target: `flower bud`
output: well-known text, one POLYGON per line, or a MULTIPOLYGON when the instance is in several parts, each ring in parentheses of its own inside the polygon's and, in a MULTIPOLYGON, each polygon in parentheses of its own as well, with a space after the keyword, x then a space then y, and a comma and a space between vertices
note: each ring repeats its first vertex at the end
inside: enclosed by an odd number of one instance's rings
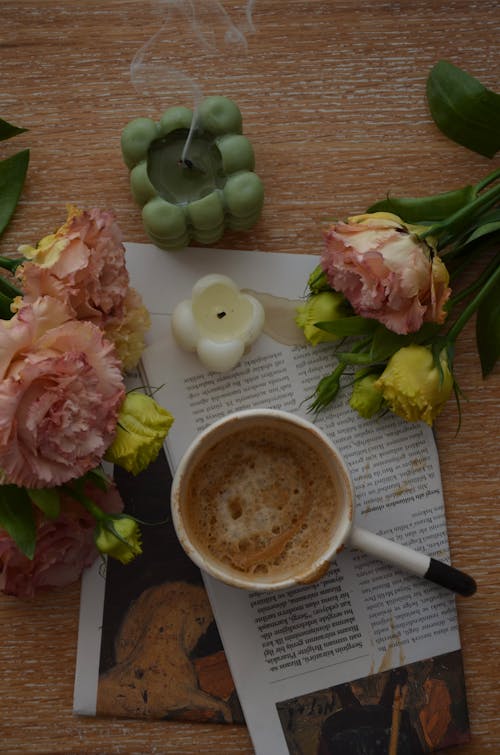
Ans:
POLYGON ((393 412, 409 421, 424 421, 430 426, 450 396, 453 388, 453 379, 448 362, 446 350, 442 350, 439 357, 440 368, 436 365, 431 351, 425 346, 413 344, 398 351, 390 359, 385 370, 373 386, 382 392, 383 397, 393 412))
POLYGON ((333 321, 345 316, 344 308, 346 303, 343 295, 339 293, 331 291, 323 291, 312 296, 303 304, 297 308, 297 314, 295 321, 298 326, 303 329, 306 339, 314 346, 320 343, 338 340, 338 336, 332 333, 329 333, 316 327, 315 323, 333 321))
POLYGON ((106 554, 120 561, 121 563, 126 564, 142 553, 140 537, 140 530, 136 521, 130 517, 124 516, 122 517, 106 517, 99 522, 96 528, 96 534, 95 541, 98 549, 101 553, 106 554))
POLYGON ((155 460, 161 448, 163 442, 174 420, 171 414, 147 395, 137 392, 130 392, 126 397, 121 406, 119 414, 116 434, 113 442, 105 454, 105 459, 120 466, 135 475, 146 469, 151 462, 155 460))
POLYGON ((326 274, 320 263, 313 271, 310 275, 308 279, 308 287, 312 294, 320 293, 322 291, 332 291, 326 274))
POLYGON ((322 378, 318 384, 315 391, 315 397, 313 402, 311 408, 318 411, 324 408, 334 401, 340 390, 340 377, 343 370, 338 368, 329 375, 322 378))
POLYGON ((382 407, 384 401, 381 391, 375 387, 378 378, 377 374, 372 373, 356 380, 349 402, 350 407, 357 411, 363 418, 368 419, 372 418, 382 407))

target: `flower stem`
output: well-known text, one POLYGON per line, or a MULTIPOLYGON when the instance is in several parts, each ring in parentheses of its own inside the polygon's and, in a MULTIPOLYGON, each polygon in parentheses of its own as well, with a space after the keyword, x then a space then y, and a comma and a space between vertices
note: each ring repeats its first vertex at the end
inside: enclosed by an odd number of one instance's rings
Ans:
POLYGON ((0 267, 7 270, 11 272, 15 272, 15 271, 19 265, 26 261, 25 258, 11 258, 0 255, 0 267))
MULTIPOLYGON (((448 235, 460 232, 466 224, 474 220, 478 215, 492 207, 500 198, 500 183, 489 190, 484 192, 478 196, 473 201, 461 208, 444 220, 438 222, 426 228, 418 234, 419 238, 424 239, 429 236, 438 238, 443 231, 448 231, 448 235)), ((490 182, 494 179, 490 177, 490 182)))
POLYGON ((468 304, 453 325, 447 335, 447 342, 454 343, 459 334, 467 322, 478 308, 484 299, 500 279, 500 264, 493 274, 492 274, 476 297, 468 304))
POLYGON ((14 297, 22 295, 22 291, 15 286, 0 275, 0 290, 4 295, 12 300, 14 297))
POLYGON ((487 186, 494 181, 500 178, 500 167, 491 173, 475 185, 474 189, 476 195, 480 193, 487 186))
POLYGON ((12 301, 11 297, 7 296, 0 291, 0 319, 7 320, 12 318, 13 314, 10 307, 12 301))
POLYGON ((96 504, 82 492, 74 486, 65 486, 68 493, 74 498, 93 516, 96 521, 99 521, 107 518, 107 516, 97 504, 96 504))
MULTIPOLYGON (((330 404, 336 397, 340 389, 340 379, 347 367, 352 362, 342 360, 342 353, 337 356, 338 360, 338 364, 331 374, 321 379, 316 387, 314 394, 315 397, 309 409, 312 411, 318 412, 330 404)), ((371 343, 371 336, 358 341, 353 345, 349 354, 354 354, 360 352, 371 343)))
MULTIPOLYGON (((500 254, 497 254, 494 259, 490 262, 477 279, 472 283, 454 296, 449 301, 449 305, 451 308, 483 286, 483 285, 495 271, 500 262, 500 254)), ((456 271, 457 275, 458 271, 456 271)))
MULTIPOLYGON (((475 239, 468 239, 462 240, 457 245, 450 248, 441 253, 442 258, 448 266, 452 260, 461 257, 465 258, 463 264, 464 268, 470 262, 475 260, 483 250, 495 245, 500 238, 500 232, 496 231, 477 236, 475 239)), ((457 271, 452 273, 456 277, 457 271)), ((483 224, 488 225, 487 221, 483 224)))

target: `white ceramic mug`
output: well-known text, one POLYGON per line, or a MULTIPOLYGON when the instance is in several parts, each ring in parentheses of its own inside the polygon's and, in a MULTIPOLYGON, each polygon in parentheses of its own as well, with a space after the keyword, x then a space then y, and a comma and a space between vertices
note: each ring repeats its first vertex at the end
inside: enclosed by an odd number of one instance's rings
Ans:
POLYGON ((442 562, 354 525, 353 518, 355 501, 354 488, 348 469, 339 451, 326 435, 311 422, 288 412, 263 408, 235 412, 212 424, 197 436, 187 449, 178 466, 172 484, 171 507, 174 526, 180 542, 188 556, 204 571, 229 585, 250 590, 276 590, 312 582, 321 577, 343 546, 354 547, 411 573, 425 578, 462 595, 473 595, 477 586, 470 576, 442 562), (186 515, 187 490, 194 471, 202 463, 208 451, 220 442, 238 433, 262 426, 291 434, 310 447, 327 470, 335 487, 338 506, 335 526, 325 545, 315 556, 295 565, 291 571, 278 577, 240 573, 212 553, 194 534, 186 515))

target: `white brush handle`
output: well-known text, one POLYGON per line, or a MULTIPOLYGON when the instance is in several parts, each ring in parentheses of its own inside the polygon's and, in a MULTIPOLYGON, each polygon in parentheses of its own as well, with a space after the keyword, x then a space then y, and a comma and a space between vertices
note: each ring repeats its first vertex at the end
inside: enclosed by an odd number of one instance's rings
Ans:
POLYGON ((469 596, 475 593, 477 588, 473 578, 457 569, 449 565, 403 545, 399 544, 359 527, 353 526, 349 534, 348 545, 363 551, 378 559, 389 563, 418 576, 425 578, 463 596, 469 596))

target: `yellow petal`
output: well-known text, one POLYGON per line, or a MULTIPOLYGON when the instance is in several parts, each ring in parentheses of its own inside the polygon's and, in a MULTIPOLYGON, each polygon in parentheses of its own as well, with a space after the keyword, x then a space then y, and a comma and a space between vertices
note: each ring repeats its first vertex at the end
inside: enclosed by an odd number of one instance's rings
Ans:
POLYGON ((110 517, 98 525, 95 542, 98 549, 101 553, 106 554, 126 564, 142 553, 141 539, 139 526, 135 520, 129 517, 110 517))
POLYGON ((120 466, 133 474, 137 474, 144 470, 157 457, 163 442, 174 420, 173 416, 150 397, 138 392, 132 392, 127 395, 120 409, 116 434, 113 443, 108 449, 105 456, 107 460, 120 466))
POLYGON ((440 354, 441 372, 435 364, 431 351, 424 346, 413 344, 408 347, 402 348, 391 357, 386 368, 374 385, 383 395, 391 410, 408 421, 423 421, 430 425, 442 409, 450 396, 453 388, 453 378, 449 367, 445 349, 440 354))

